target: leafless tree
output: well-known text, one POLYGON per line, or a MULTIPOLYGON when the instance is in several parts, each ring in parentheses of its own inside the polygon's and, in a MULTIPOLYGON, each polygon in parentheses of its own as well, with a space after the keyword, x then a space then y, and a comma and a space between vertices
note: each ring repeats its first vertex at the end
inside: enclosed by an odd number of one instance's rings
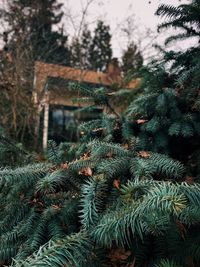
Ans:
POLYGON ((91 21, 88 20, 90 9, 96 4, 100 4, 101 1, 97 0, 80 0, 80 4, 81 8, 79 12, 75 12, 73 8, 71 7, 70 6, 70 1, 68 0, 65 1, 64 10, 64 16, 63 20, 66 25, 71 29, 73 38, 80 38, 82 32, 85 26, 91 24, 95 23, 97 20, 97 18, 91 21))
POLYGON ((138 19, 134 13, 132 13, 122 21, 117 26, 118 31, 115 33, 119 36, 121 41, 120 46, 122 51, 125 47, 127 47, 132 43, 136 44, 138 48, 141 52, 146 62, 157 54, 156 50, 154 48, 154 43, 155 45, 158 39, 159 35, 159 34, 151 29, 146 27, 140 23, 138 19))

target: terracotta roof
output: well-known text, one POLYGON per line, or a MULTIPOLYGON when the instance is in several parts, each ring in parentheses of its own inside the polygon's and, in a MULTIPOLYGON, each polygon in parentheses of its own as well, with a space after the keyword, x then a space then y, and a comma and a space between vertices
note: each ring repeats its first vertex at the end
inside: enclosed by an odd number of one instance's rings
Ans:
POLYGON ((136 78, 138 79, 135 79, 129 82, 125 87, 128 89, 133 89, 137 87, 140 83, 141 79, 140 78, 136 78))
POLYGON ((110 86, 115 83, 119 83, 121 79, 120 79, 119 75, 118 77, 114 79, 110 77, 107 73, 91 71, 89 70, 84 70, 63 66, 54 64, 50 64, 38 61, 35 64, 35 88, 40 91, 42 90, 45 82, 48 77, 54 77, 59 78, 76 81, 81 81, 96 84, 100 84, 108 86, 110 86))
MULTIPOLYGON (((80 81, 88 83, 98 84, 108 86, 110 86, 114 84, 121 84, 122 80, 122 78, 119 74, 118 76, 109 75, 109 73, 98 72, 94 71, 77 69, 75 68, 54 64, 45 63, 38 60, 35 64, 35 82, 34 86, 37 91, 40 92, 43 90, 48 77, 59 78, 60 78, 73 81, 80 81)), ((138 84, 140 79, 136 79, 132 81, 127 85, 126 84, 126 88, 130 89, 135 88, 138 84)))

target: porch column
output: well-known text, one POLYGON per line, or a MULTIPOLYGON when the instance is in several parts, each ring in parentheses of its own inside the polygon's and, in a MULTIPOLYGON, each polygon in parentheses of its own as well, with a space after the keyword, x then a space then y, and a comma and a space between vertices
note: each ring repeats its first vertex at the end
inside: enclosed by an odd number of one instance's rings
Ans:
POLYGON ((45 93, 44 109, 44 113, 43 130, 43 150, 45 151, 47 148, 48 140, 48 136, 49 120, 49 93, 48 91, 46 92, 45 93))

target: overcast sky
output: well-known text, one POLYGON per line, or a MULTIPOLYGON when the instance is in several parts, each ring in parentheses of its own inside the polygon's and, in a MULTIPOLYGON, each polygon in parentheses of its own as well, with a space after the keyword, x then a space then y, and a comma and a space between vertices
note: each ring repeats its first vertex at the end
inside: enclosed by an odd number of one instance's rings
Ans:
MULTIPOLYGON (((145 28, 150 28, 152 32, 156 35, 156 29, 158 24, 162 22, 161 18, 154 15, 157 8, 160 4, 164 3, 166 4, 177 5, 190 2, 190 0, 125 0, 92 0, 94 1, 90 6, 88 10, 87 20, 92 30, 93 26, 94 27, 96 19, 102 19, 110 25, 112 36, 113 34, 112 44, 114 52, 114 56, 119 56, 127 44, 127 39, 121 30, 123 24, 124 24, 127 17, 134 17, 135 24, 138 29, 133 31, 133 39, 146 39, 142 37, 144 36, 146 31, 145 28)), ((76 22, 80 21, 81 8, 85 6, 88 0, 59 0, 65 4, 65 11, 70 11, 76 22)), ((72 33, 74 32, 74 27, 68 19, 67 29, 72 33)), ((143 41, 142 46, 142 50, 146 45, 147 41, 143 41)), ((163 37, 159 37, 157 41, 162 43, 163 37)), ((65 22, 67 19, 65 17, 65 22)))

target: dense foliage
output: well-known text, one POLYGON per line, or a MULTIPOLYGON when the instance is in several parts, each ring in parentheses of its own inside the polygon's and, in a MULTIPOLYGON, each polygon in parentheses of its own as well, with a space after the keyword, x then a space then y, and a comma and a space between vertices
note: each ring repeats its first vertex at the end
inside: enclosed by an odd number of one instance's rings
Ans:
MULTIPOLYGON (((0 219, 0 265, 8 265, 17 267, 60 266, 93 267, 97 266, 160 267, 198 267, 200 263, 200 251, 199 247, 200 237, 200 187, 199 183, 200 173, 200 146, 199 63, 200 55, 198 46, 183 53, 166 52, 161 62, 154 62, 141 71, 141 85, 135 91, 123 90, 112 93, 103 88, 91 90, 77 85, 72 86, 72 90, 78 90, 78 95, 98 106, 103 106, 106 112, 101 119, 90 121, 80 126, 81 140, 79 144, 61 143, 58 147, 53 141, 49 142, 47 154, 48 161, 39 164, 32 158, 15 168, 6 167, 0 170, 0 194, 1 200, 0 219), (119 102, 128 101, 134 99, 122 115, 119 111, 119 102)), ((173 18, 188 20, 183 11, 192 7, 191 12, 196 12, 200 5, 198 0, 191 4, 176 8, 161 5, 158 12, 168 16, 173 26, 173 18)), ((200 19, 194 16, 194 23, 198 24, 195 20, 200 19)), ((91 113, 94 106, 90 106, 91 113)))

